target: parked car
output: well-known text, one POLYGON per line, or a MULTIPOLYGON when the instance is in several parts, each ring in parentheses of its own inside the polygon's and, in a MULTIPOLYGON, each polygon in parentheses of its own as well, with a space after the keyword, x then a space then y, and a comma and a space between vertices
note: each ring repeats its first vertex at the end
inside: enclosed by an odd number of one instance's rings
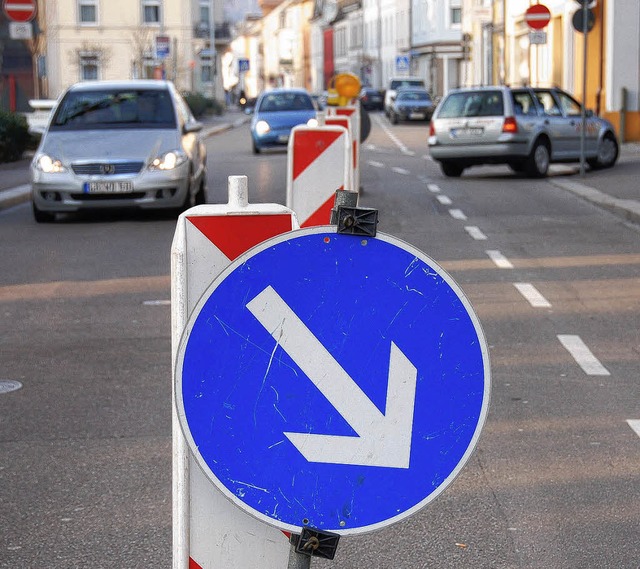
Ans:
MULTIPOLYGON (((581 105, 569 94, 558 88, 511 88, 504 86, 456 89, 448 93, 436 109, 431 120, 428 144, 431 157, 439 162, 445 176, 459 177, 467 167, 483 164, 508 164, 515 172, 523 172, 532 177, 546 176, 550 162, 579 162, 581 147, 581 105)), ((614 165, 618 156, 619 144, 612 124, 586 110, 585 159, 592 168, 607 168, 614 165)))
POLYGON ((369 110, 382 110, 384 103, 384 95, 382 91, 369 87, 364 87, 361 91, 359 98, 361 103, 362 108, 369 110))
POLYGON ((397 90, 401 88, 419 88, 426 89, 425 80, 419 77, 402 76, 400 77, 393 77, 390 79, 388 87, 385 92, 384 103, 384 110, 386 115, 389 116, 391 105, 397 94, 397 90))
POLYGON ((295 126, 303 124, 317 124, 316 113, 316 108, 309 93, 303 89, 284 89, 280 88, 264 92, 258 97, 251 124, 252 149, 254 154, 259 154, 264 148, 287 146, 291 130, 295 126))
POLYGON ((186 103, 170 81, 134 80, 130 81, 94 81, 77 83, 66 91, 55 108, 31 164, 32 199, 34 216, 37 222, 54 222, 56 213, 102 208, 183 209, 197 203, 204 203, 206 188, 206 149, 197 136, 203 125, 194 119, 186 103))
POLYGON ((389 113, 389 118, 392 123, 396 124, 400 121, 420 120, 423 121, 431 119, 434 109, 434 104, 429 94, 425 89, 409 88, 402 88, 397 91, 396 97, 393 101, 389 113))

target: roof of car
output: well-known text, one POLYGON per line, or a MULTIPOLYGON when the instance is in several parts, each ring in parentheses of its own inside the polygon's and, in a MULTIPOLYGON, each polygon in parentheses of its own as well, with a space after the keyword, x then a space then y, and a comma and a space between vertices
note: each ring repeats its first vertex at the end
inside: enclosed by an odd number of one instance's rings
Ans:
POLYGON ((106 80, 84 81, 73 84, 70 88, 70 90, 84 90, 107 89, 167 89, 170 83, 170 82, 162 80, 142 79, 135 80, 119 80, 115 81, 111 80, 106 80))

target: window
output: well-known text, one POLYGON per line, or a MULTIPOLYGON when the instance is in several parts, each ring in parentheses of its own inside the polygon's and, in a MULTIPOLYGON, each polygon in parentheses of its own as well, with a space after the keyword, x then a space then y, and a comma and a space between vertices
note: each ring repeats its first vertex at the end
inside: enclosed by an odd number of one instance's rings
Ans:
POLYGON ((97 4, 98 0, 78 0, 78 23, 87 25, 88 24, 97 24, 97 4))
POLYGON ((535 91, 536 96, 539 102, 543 106, 544 114, 548 116, 560 116, 562 115, 561 111, 557 105, 555 100, 551 92, 547 91, 535 91))
POLYGON ((462 18, 462 9, 459 7, 452 7, 451 10, 451 25, 454 26, 458 26, 461 24, 462 18))
POLYGON ((144 24, 155 24, 159 25, 161 22, 161 11, 160 0, 142 0, 142 15, 144 24))
POLYGON ((80 80, 97 80, 99 77, 99 58, 97 54, 93 53, 84 53, 80 55, 80 80))

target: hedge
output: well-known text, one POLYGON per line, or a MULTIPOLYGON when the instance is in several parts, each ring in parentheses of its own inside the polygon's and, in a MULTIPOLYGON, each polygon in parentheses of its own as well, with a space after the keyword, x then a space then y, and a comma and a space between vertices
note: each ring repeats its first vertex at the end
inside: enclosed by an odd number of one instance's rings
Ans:
POLYGON ((0 109, 0 162, 9 162, 19 160, 23 154, 32 144, 31 136, 28 129, 28 124, 26 119, 22 114, 5 111, 0 109))

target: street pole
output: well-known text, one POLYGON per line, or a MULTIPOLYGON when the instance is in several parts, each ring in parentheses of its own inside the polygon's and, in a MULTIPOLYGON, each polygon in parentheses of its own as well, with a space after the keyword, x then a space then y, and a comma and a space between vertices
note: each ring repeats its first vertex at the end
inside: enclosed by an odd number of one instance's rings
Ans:
POLYGON ((588 3, 584 2, 582 6, 583 14, 582 13, 583 19, 582 23, 583 27, 583 70, 582 93, 581 118, 580 154, 580 176, 585 177, 585 142, 586 120, 586 100, 587 78, 587 57, 588 13, 588 3))
POLYGON ((214 4, 214 0, 210 0, 209 9, 209 35, 210 45, 211 85, 211 98, 215 99, 216 92, 217 72, 217 56, 215 44, 215 27, 214 4))

